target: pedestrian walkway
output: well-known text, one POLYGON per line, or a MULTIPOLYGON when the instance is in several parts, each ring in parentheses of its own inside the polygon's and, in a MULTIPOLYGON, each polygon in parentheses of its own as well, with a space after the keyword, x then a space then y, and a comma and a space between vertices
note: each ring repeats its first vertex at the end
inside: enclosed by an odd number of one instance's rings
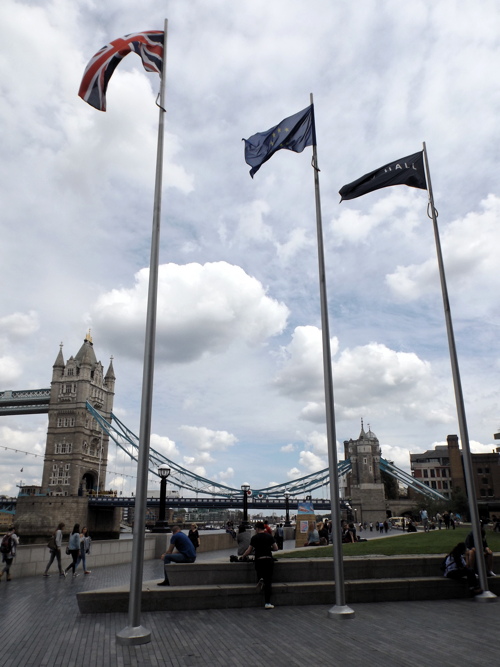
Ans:
MULTIPOLYGON (((130 579, 130 564, 98 568, 75 579, 59 577, 55 569, 50 578, 32 577, 16 580, 14 563, 11 582, 0 581, 0 646, 2 667, 89 667, 161 666, 172 667, 249 667, 264 662, 275 667, 303 667, 310 664, 327 667, 346 664, 357 666, 369 661, 372 666, 396 667, 437 665, 454 667, 458 664, 497 663, 498 649, 496 638, 500 621, 500 603, 478 603, 472 599, 451 601, 354 604, 355 618, 348 620, 332 620, 326 615, 331 606, 279 607, 269 611, 262 608, 176 612, 144 612, 141 616, 142 625, 152 632, 152 641, 146 645, 129 647, 115 644, 116 633, 128 625, 127 614, 119 613, 79 615, 75 594, 80 591, 126 584, 130 579)), ((144 580, 162 579, 162 564, 159 560, 144 562, 144 580)), ((199 555, 200 562, 211 559, 216 555, 208 553, 199 555)), ((218 552, 218 558, 227 558, 230 552, 218 552)))

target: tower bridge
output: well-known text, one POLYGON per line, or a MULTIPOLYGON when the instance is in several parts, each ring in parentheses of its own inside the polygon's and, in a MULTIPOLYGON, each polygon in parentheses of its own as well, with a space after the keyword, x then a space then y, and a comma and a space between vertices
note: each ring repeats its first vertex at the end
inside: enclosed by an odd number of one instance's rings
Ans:
MULTIPOLYGON (((20 496, 16 503, 16 518, 23 521, 23 533, 28 534, 27 524, 33 525, 33 531, 50 530, 67 515, 67 524, 74 523, 76 519, 92 528, 94 535, 100 531, 96 528, 105 516, 103 532, 113 532, 119 524, 117 509, 135 504, 134 496, 127 498, 105 496, 109 440, 123 450, 131 460, 137 462, 139 444, 138 437, 113 414, 115 379, 112 359, 106 372, 95 354, 91 337, 87 334, 79 351, 65 362, 61 346, 53 366, 51 388, 0 392, 0 415, 48 414, 48 428, 40 493, 34 496, 20 496), (43 514, 45 526, 39 525, 43 514)), ((387 507, 381 475, 381 470, 418 492, 437 499, 445 499, 435 490, 428 487, 381 457, 379 441, 370 429, 365 433, 363 425, 358 440, 345 441, 345 460, 339 462, 337 474, 347 482, 346 496, 351 498, 355 510, 359 510, 358 519, 378 519, 387 507)), ((149 471, 157 477, 159 464, 167 464, 171 470, 169 486, 177 488, 183 497, 168 500, 171 506, 194 507, 226 507, 237 508, 243 505, 242 488, 234 488, 200 476, 150 447, 149 471)), ((251 509, 285 509, 285 494, 291 500, 302 500, 319 489, 330 489, 329 468, 305 476, 247 492, 251 509)), ((330 509, 330 501, 317 498, 313 502, 316 509, 330 509)), ((159 501, 150 498, 148 505, 154 506, 159 501)))

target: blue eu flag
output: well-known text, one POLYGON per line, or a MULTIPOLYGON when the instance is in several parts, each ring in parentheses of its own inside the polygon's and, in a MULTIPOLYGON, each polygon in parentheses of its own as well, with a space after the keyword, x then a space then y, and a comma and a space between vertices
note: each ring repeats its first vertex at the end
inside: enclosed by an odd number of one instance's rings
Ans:
POLYGON ((252 178, 264 162, 270 159, 274 153, 281 149, 287 149, 299 153, 303 151, 305 147, 313 145, 315 141, 314 118, 313 104, 305 109, 283 120, 276 126, 265 132, 255 134, 248 139, 244 139, 245 143, 245 162, 251 166, 250 174, 252 178))

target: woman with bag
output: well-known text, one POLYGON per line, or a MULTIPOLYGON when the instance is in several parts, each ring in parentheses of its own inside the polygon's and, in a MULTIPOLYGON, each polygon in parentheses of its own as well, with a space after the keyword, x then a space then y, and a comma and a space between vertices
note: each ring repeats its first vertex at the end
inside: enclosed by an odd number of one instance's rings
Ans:
POLYGON ((62 570, 61 563, 61 549, 63 536, 62 531, 65 525, 62 521, 58 525, 56 530, 50 539, 47 545, 50 551, 50 558, 43 575, 45 577, 49 577, 48 571, 54 560, 57 559, 59 571, 60 576, 66 576, 65 572, 62 570))
POLYGON ((73 577, 77 577, 76 568, 77 560, 80 553, 80 528, 79 524, 75 524, 69 539, 67 550, 72 557, 72 563, 65 569, 65 575, 71 568, 73 571, 73 577))
POLYGON ((80 562, 82 562, 82 566, 85 574, 90 574, 91 570, 87 570, 86 563, 86 555, 90 554, 91 541, 91 537, 89 536, 87 527, 84 526, 80 535, 80 549, 75 569, 77 568, 80 562))

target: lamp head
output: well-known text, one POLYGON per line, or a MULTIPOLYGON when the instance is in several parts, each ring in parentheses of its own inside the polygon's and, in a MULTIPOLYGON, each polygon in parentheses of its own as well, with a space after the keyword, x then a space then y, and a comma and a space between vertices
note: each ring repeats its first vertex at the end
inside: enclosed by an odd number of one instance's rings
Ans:
POLYGON ((162 478, 167 478, 171 475, 171 471, 170 467, 166 464, 163 464, 158 467, 158 475, 162 478))

